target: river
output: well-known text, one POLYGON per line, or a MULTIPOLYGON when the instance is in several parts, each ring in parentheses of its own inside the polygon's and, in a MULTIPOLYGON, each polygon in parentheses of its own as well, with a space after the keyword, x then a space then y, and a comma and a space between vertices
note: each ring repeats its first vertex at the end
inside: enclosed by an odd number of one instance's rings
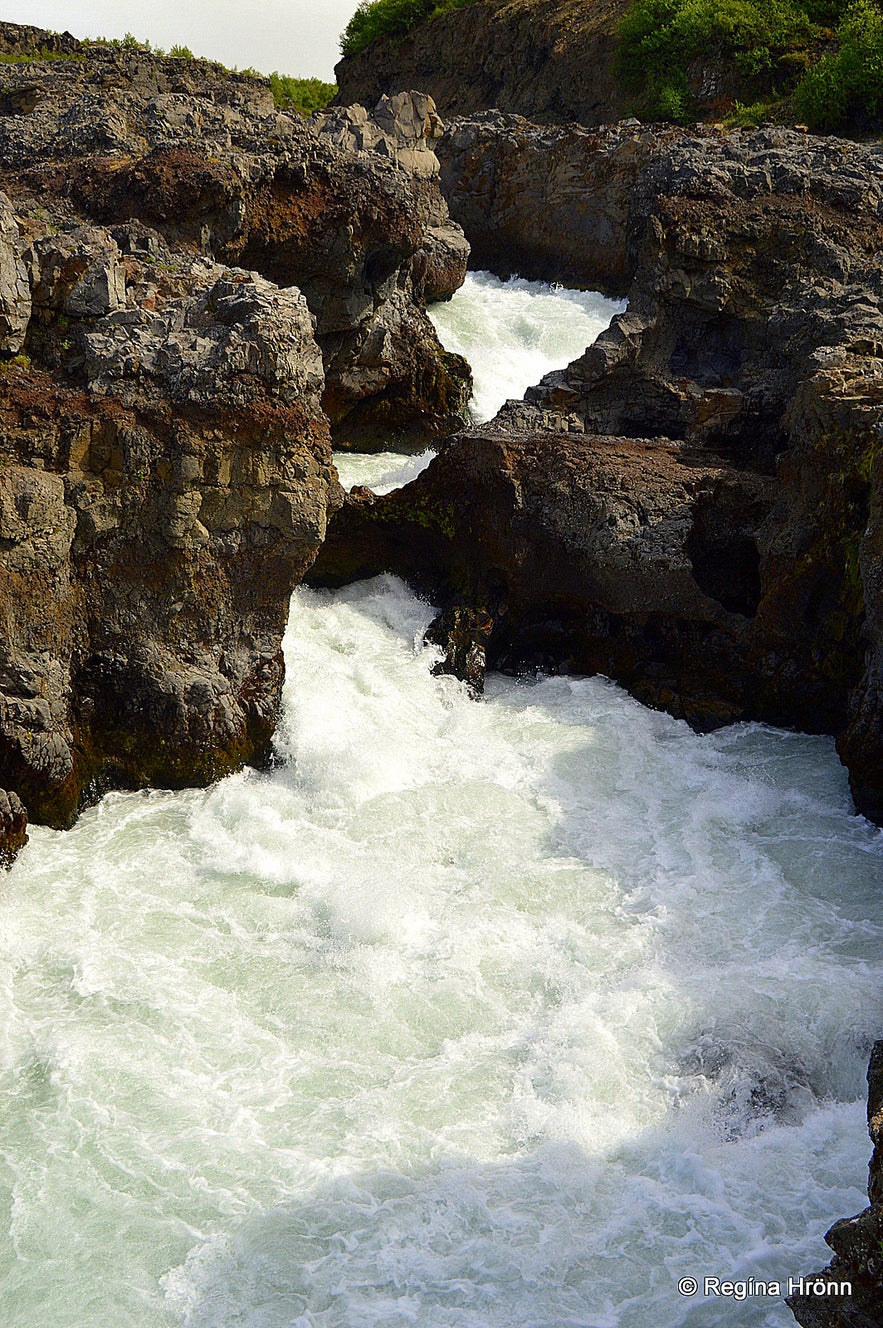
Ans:
MULTIPOLYGON (((391 577, 333 592, 296 591, 286 640, 287 678, 275 769, 243 772, 205 791, 108 795, 66 834, 34 827, 30 846, 0 883, 0 1212, 12 1238, 0 1251, 0 1316, 5 1328, 704 1328, 784 1328, 793 1321, 777 1297, 717 1302, 679 1296, 683 1275, 783 1279, 823 1265, 825 1226, 866 1203, 865 1060, 883 1024, 882 833, 855 815, 832 741, 743 724, 701 737, 601 678, 489 679, 485 701, 474 703, 454 679, 434 677, 422 634, 434 611, 391 577)), ((614 308, 592 297, 478 276, 434 317, 448 346, 468 351, 476 369, 478 417, 596 336, 614 308)), ((408 477, 423 458, 341 458, 348 483, 408 477)))

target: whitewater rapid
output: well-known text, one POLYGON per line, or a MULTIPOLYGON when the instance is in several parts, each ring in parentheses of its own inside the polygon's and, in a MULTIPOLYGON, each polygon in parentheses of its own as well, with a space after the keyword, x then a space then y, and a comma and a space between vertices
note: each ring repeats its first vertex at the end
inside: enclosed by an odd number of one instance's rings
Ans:
MULTIPOLYGON (((610 323, 615 314, 623 311, 626 303, 609 299, 596 292, 583 292, 514 277, 505 282, 486 272, 469 272, 461 289, 450 301, 430 306, 429 315, 445 348, 464 355, 473 369, 474 391, 469 410, 476 424, 491 419, 508 398, 518 399, 548 371, 565 366, 582 353, 610 323)), ((429 464, 435 452, 428 450, 407 458, 393 452, 366 454, 339 453, 336 458, 342 484, 349 488, 357 484, 368 484, 380 495, 414 478, 429 464)))
MULTIPOLYGON (((574 1328, 785 1328, 791 1317, 777 1299, 717 1303, 678 1296, 680 1276, 783 1278, 823 1266, 825 1227, 865 1204, 864 1072, 870 1044, 883 1027, 882 833, 854 814, 832 742, 743 724, 706 737, 642 707, 605 679, 488 680, 486 701, 475 704, 456 681, 431 675, 436 652, 421 643, 433 610, 390 577, 337 592, 296 591, 285 643, 287 678, 275 769, 240 773, 205 791, 108 795, 66 834, 34 827, 30 846, 0 883, 0 1213, 11 1240, 0 1248, 0 1319, 6 1328, 574 1328)), ((383 457, 360 461, 366 481, 387 469, 383 457)))

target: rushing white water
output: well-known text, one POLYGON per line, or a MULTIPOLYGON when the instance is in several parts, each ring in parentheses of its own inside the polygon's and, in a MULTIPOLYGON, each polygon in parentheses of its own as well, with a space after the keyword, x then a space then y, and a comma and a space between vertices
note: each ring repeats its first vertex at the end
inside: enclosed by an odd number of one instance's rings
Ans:
MULTIPOLYGON (((431 306, 429 314, 446 349, 465 355, 473 369, 474 391, 470 410, 478 423, 491 419, 508 398, 519 398, 549 370, 564 367, 581 354, 626 306, 594 292, 581 292, 515 278, 504 282, 487 272, 468 273, 463 287, 447 302, 431 306)), ((366 454, 340 452, 335 458, 342 484, 348 489, 359 484, 368 484, 380 495, 412 479, 428 465, 435 453, 427 450, 406 458, 394 452, 366 454)))
POLYGON ((832 743, 745 724, 702 738, 600 679, 489 680, 487 700, 477 705, 453 679, 432 677, 433 651, 420 644, 432 610, 389 577, 334 593, 297 591, 286 641, 288 675, 276 769, 242 773, 205 792, 108 796, 65 835, 41 829, 0 887, 0 1214, 12 1238, 0 1248, 0 1320, 6 1328, 575 1328, 784 1328, 792 1320, 778 1299, 717 1302, 679 1298, 675 1282, 685 1275, 779 1279, 823 1265, 825 1226, 863 1206, 867 1156, 862 1082, 868 1048, 883 1026, 882 834, 853 814, 832 743))
POLYGON ((445 348, 465 356, 474 370, 473 413, 479 422, 490 419, 508 398, 521 399, 526 389, 552 369, 565 367, 585 350, 625 307, 625 303, 608 299, 596 292, 583 292, 517 278, 504 282, 487 272, 468 273, 464 285, 449 302, 433 305, 428 311, 445 348))
POLYGON ((357 485, 368 485, 377 493, 382 495, 412 480, 426 468, 436 453, 430 449, 410 455, 388 452, 367 454, 346 452, 336 452, 334 458, 341 483, 348 490, 357 485))

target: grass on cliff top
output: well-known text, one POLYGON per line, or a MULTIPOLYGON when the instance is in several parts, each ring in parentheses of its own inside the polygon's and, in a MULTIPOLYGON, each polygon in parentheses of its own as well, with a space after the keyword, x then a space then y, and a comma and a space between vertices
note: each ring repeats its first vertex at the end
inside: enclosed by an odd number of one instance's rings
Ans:
POLYGON ((424 22, 440 15, 466 6, 476 0, 361 0, 360 4, 347 25, 341 37, 341 52, 346 57, 353 56, 382 36, 403 37, 424 22))
MULTIPOLYGON (((71 60, 84 61, 90 46, 109 47, 142 52, 161 58, 169 57, 189 61, 198 59, 190 48, 184 45, 175 44, 166 52, 163 48, 155 47, 148 41, 141 41, 128 32, 122 39, 93 38, 82 41, 80 51, 69 52, 43 46, 26 53, 0 54, 0 64, 20 64, 43 61, 71 60)), ((315 77, 297 78, 274 71, 268 76, 275 104, 279 109, 292 110, 306 117, 325 106, 338 91, 335 84, 325 82, 315 77)), ((216 61, 208 61, 214 68, 226 73, 240 73, 261 79, 268 77, 253 68, 231 69, 216 61)))
POLYGON ((785 106, 816 130, 866 125, 878 119, 883 105, 883 15, 880 0, 636 0, 620 25, 619 73, 625 84, 644 93, 643 113, 683 123, 695 117, 698 86, 709 78, 718 82, 721 104, 735 103, 738 111, 761 106, 775 119, 777 106, 785 106))

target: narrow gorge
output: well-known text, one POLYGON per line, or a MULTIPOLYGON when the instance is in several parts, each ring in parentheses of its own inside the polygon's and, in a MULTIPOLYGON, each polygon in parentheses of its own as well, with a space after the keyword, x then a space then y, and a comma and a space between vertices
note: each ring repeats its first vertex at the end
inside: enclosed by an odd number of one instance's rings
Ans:
POLYGON ((398 74, 383 43, 343 65, 337 102, 307 120, 276 105, 267 80, 208 63, 0 23, 0 399, 0 845, 5 925, 0 957, 0 1207, 11 1238, 0 1256, 0 1303, 10 1328, 525 1328, 878 1327, 883 1302, 881 1136, 883 719, 883 162, 877 146, 791 128, 642 125, 617 98, 606 34, 625 5, 607 5, 547 50, 536 35, 537 5, 480 0, 401 41, 398 74), (414 73, 455 22, 474 62, 438 73, 465 113, 444 117, 414 73), (534 79, 496 67, 502 24, 534 79), (577 88, 572 63, 590 41, 599 72, 577 88), (704 1290, 706 1276, 754 1288, 745 1296, 704 1290), (874 1152, 865 1196, 865 1108, 874 1152))

